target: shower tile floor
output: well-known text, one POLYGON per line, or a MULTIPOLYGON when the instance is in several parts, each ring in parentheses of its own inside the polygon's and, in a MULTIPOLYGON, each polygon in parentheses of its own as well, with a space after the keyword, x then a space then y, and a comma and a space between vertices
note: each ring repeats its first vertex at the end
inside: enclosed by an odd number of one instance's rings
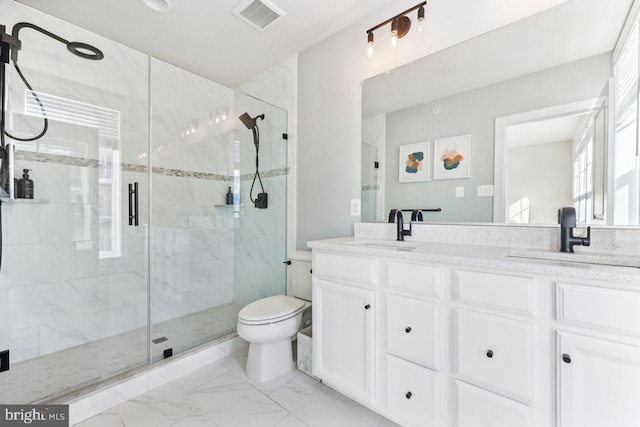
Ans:
MULTIPOLYGON (((147 328, 140 328, 135 330, 10 365, 10 370, 0 374, 0 403, 30 403, 43 400, 108 378, 133 367, 147 364, 147 328)), ((243 306, 235 303, 230 303, 152 325, 152 339, 163 336, 167 337, 167 341, 152 345, 153 361, 163 359, 163 349, 172 347, 175 354, 186 349, 191 348, 235 331, 238 313, 243 306)))
POLYGON ((78 427, 236 427, 244 426, 313 427, 343 426, 348 427, 393 427, 394 423, 302 373, 295 369, 267 383, 256 383, 246 377, 244 372, 248 347, 165 385, 113 408, 78 424, 78 427))

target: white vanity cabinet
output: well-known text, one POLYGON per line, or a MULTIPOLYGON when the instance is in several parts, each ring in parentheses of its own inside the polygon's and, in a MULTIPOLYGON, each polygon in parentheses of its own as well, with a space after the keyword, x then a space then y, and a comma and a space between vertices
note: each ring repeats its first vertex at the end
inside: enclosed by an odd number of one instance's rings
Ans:
POLYGON ((556 358, 557 362, 559 424, 563 427, 579 427, 598 426, 617 427, 640 426, 640 292, 615 287, 586 286, 558 282, 556 286, 557 294, 557 315, 558 325, 556 358))
POLYGON ((403 426, 476 427, 621 427, 640 426, 640 287, 634 284, 610 283, 581 278, 563 279, 550 275, 473 268, 372 255, 368 256, 314 248, 314 300, 313 373, 329 385, 403 426))
POLYGON ((373 260, 329 254, 314 254, 313 285, 313 374, 342 392, 364 403, 374 402, 374 323, 376 307, 375 296, 371 281, 375 273, 373 260), (354 264, 361 274, 357 277, 353 278, 354 264))

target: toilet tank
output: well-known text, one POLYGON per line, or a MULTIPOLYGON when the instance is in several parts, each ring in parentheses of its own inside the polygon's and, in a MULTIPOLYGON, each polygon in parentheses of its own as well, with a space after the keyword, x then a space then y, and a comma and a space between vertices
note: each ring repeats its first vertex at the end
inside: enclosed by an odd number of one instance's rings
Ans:
POLYGON ((312 260, 310 251, 296 251, 289 254, 289 260, 290 262, 288 278, 292 292, 294 297, 306 300, 311 302, 312 296, 312 276, 311 272, 312 268, 312 260))

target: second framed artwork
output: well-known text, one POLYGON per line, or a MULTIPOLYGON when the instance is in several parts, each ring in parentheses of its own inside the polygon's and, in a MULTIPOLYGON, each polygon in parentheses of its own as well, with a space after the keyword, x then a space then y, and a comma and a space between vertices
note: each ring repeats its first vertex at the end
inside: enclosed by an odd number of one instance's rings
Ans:
POLYGON ((463 135, 459 136, 434 140, 434 168, 433 179, 438 180, 468 178, 470 177, 470 151, 471 135, 463 135))
POLYGON ((429 181, 429 165, 430 141, 405 145, 399 147, 399 183, 408 183, 429 181))

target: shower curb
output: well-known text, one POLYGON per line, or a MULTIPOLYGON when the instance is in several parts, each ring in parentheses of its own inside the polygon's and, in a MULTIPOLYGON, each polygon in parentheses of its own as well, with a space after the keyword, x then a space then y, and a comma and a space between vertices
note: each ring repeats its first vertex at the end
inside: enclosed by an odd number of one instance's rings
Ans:
POLYGON ((70 426, 74 425, 156 388, 190 373, 229 355, 238 350, 247 346, 246 342, 233 333, 219 339, 211 343, 207 343, 179 355, 154 364, 137 368, 100 383, 63 396, 47 403, 68 404, 69 410, 70 426))

